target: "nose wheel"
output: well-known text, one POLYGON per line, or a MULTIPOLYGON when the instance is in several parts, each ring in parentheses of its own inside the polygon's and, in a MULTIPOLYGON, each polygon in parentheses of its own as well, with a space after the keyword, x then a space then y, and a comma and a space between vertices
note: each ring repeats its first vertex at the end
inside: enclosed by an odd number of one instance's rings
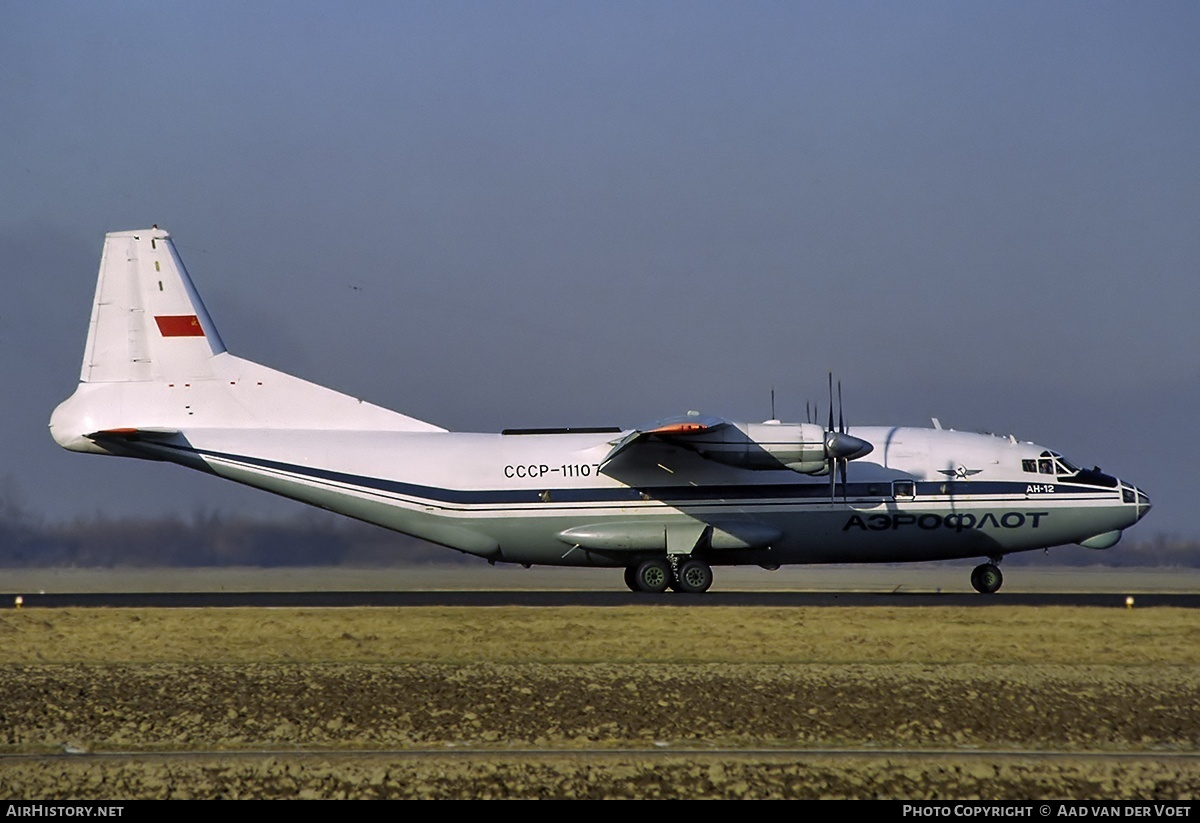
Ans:
POLYGON ((999 590, 1003 582, 1003 576, 998 566, 994 561, 977 566, 971 573, 971 584, 976 591, 982 594, 992 594, 999 590))

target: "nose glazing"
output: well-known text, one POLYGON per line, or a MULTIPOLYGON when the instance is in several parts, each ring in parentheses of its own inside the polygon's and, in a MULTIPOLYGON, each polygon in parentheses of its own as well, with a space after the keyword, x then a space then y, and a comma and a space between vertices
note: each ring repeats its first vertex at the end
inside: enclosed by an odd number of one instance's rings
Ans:
POLYGON ((1137 505, 1137 514, 1138 520, 1142 519, 1151 509, 1152 505, 1147 494, 1137 487, 1127 483, 1121 482, 1123 503, 1137 505))

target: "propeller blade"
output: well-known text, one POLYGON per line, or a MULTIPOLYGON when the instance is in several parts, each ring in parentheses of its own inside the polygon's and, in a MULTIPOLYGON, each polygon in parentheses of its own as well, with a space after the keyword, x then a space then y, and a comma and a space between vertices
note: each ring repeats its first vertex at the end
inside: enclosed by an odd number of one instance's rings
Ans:
POLYGON ((832 434, 834 425, 833 414, 833 385, 832 370, 829 373, 829 413, 827 430, 832 434))
MULTIPOLYGON (((839 435, 843 437, 848 437, 844 423, 841 380, 839 378, 838 383, 838 399, 839 435)), ((848 462, 844 457, 840 462, 839 466, 840 470, 843 496, 843 501, 847 502, 847 484, 848 462)))
POLYGON ((841 383, 839 379, 838 384, 838 406, 839 410, 838 414, 839 418, 839 432, 844 434, 846 431, 843 415, 842 394, 841 383))
POLYGON ((826 440, 826 448, 828 456, 828 465, 830 480, 830 501, 834 502, 836 494, 836 458, 833 454, 832 446, 835 436, 833 428, 834 423, 833 416, 833 385, 832 370, 830 370, 828 376, 829 413, 826 440))

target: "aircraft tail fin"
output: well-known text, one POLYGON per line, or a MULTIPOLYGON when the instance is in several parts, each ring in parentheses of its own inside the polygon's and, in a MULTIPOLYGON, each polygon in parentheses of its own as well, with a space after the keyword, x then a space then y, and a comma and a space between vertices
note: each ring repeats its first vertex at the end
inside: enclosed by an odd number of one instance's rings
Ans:
POLYGON ((230 354, 225 346, 166 231, 155 229, 109 233, 106 238, 77 391, 57 408, 51 417, 51 434, 60 445, 73 450, 113 453, 96 443, 96 434, 163 431, 183 432, 195 429, 266 429, 412 431, 437 432, 445 429, 230 354))
POLYGON ((135 382, 169 379, 200 379, 212 376, 212 358, 226 349, 167 232, 154 227, 148 230, 109 233, 106 237, 80 378, 82 383, 135 382))

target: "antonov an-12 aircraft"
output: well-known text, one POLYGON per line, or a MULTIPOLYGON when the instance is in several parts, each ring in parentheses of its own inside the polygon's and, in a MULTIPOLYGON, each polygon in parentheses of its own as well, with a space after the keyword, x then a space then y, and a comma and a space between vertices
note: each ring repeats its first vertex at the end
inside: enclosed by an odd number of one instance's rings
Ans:
POLYGON ((226 350, 167 233, 156 228, 107 234, 78 387, 51 415, 52 438, 69 450, 172 462, 395 530, 495 562, 624 568, 628 588, 642 592, 704 592, 712 585, 714 566, 889 562, 983 557, 970 582, 982 594, 1001 588, 1000 559, 1010 553, 1070 544, 1105 550, 1150 510, 1149 497, 1135 486, 1097 469, 1080 469, 1055 451, 1013 438, 932 428, 834 426, 831 378, 829 423, 737 423, 692 412, 642 428, 513 429, 497 433, 456 433, 234 356, 226 350))

